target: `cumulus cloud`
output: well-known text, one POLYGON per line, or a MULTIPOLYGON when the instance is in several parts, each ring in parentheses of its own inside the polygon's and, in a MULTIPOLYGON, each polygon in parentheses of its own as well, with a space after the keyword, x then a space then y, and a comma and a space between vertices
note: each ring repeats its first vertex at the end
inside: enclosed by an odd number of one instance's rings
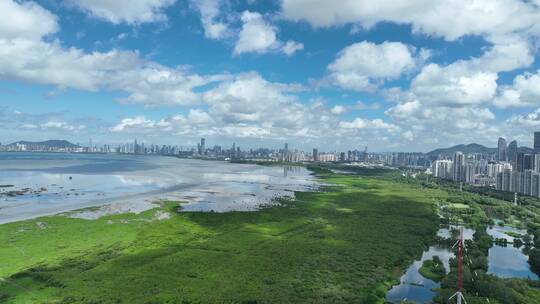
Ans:
MULTIPOLYGON (((498 104, 500 107, 504 104, 508 106, 518 104, 518 95, 513 89, 498 94, 498 83, 499 73, 526 67, 533 63, 533 53, 530 45, 526 40, 512 38, 504 39, 500 38, 498 43, 487 48, 481 56, 457 61, 445 66, 434 63, 425 65, 417 75, 411 80, 409 91, 394 88, 385 90, 385 94, 389 99, 396 100, 400 103, 396 108, 403 107, 417 106, 426 107, 462 107, 498 104)), ((517 77, 515 84, 520 83, 517 77)))
POLYGON ((445 105, 454 105, 459 106, 483 103, 492 99, 496 93, 497 85, 497 74, 493 73, 471 70, 461 65, 451 65, 447 67, 442 67, 436 64, 429 64, 414 78, 411 84, 411 91, 421 100, 425 103, 435 103, 445 105))
POLYGON ((347 110, 347 108, 345 106, 341 105, 336 105, 331 109, 331 113, 336 115, 340 115, 346 112, 347 110))
POLYGON ((304 49, 304 45, 301 43, 296 42, 291 40, 289 40, 283 45, 282 50, 287 56, 291 56, 292 55, 296 52, 304 49))
POLYGON ((192 73, 182 68, 169 68, 140 58, 138 52, 114 50, 106 52, 96 52, 88 53, 78 48, 65 48, 57 41, 47 42, 44 37, 55 32, 58 27, 56 17, 44 9, 34 4, 21 4, 8 0, 2 3, 5 14, 18 16, 23 22, 17 26, 0 21, 0 78, 21 80, 28 82, 54 85, 60 88, 72 88, 91 91, 110 90, 126 92, 127 96, 119 99, 125 103, 139 103, 147 105, 166 104, 189 104, 196 103, 198 99, 193 90, 198 87, 226 77, 218 75, 202 76, 192 73))
POLYGON ((199 109, 190 109, 188 117, 188 119, 191 123, 198 124, 209 124, 214 122, 210 115, 206 112, 199 109))
POLYGON ((536 128, 540 126, 540 108, 536 108, 533 112, 525 114, 517 115, 513 115, 507 120, 507 124, 508 123, 515 126, 519 126, 531 128, 536 128))
POLYGON ((534 3, 518 0, 479 0, 469 1, 447 0, 440 1, 422 0, 367 0, 363 1, 351 0, 343 0, 338 3, 324 0, 282 0, 282 13, 285 18, 298 21, 303 20, 316 27, 325 27, 352 23, 368 28, 380 22, 392 22, 400 24, 410 24, 414 32, 434 36, 442 37, 448 40, 454 40, 467 35, 479 35, 493 38, 515 33, 521 31, 530 31, 540 20, 538 10, 534 3))
POLYGON ((152 120, 147 118, 143 115, 139 115, 141 116, 130 117, 122 119, 119 123, 110 128, 111 132, 143 133, 152 133, 156 131, 164 131, 169 132, 175 130, 179 126, 187 126, 187 120, 181 115, 177 115, 170 117, 165 118, 158 120, 152 120))
POLYGON ((201 22, 203 26, 205 35, 207 38, 216 39, 220 39, 228 36, 231 34, 227 23, 218 21, 216 20, 220 12, 220 8, 223 4, 223 0, 192 0, 191 2, 196 8, 199 12, 201 16, 201 22))
POLYGON ((350 122, 340 120, 338 113, 342 113, 347 110, 345 106, 339 105, 327 109, 322 103, 303 104, 295 94, 299 90, 296 85, 271 82, 261 77, 258 73, 251 72, 234 76, 203 93, 201 99, 207 110, 196 108, 191 109, 187 115, 178 115, 155 120, 142 116, 125 118, 110 129, 115 132, 128 132, 146 134, 173 134, 189 136, 217 136, 230 139, 241 138, 262 139, 272 141, 279 141, 294 139, 300 142, 310 142, 314 144, 324 138, 333 142, 345 136, 354 137, 355 141, 370 138, 374 131, 381 138, 398 137, 402 131, 395 125, 379 119, 370 120, 360 117, 350 122))
MULTIPOLYGON (((74 47, 67 47, 54 36, 59 30, 57 17, 34 2, 20 2, 7 0, 0 3, 0 10, 15 19, 0 21, 0 78, 52 85, 61 90, 72 88, 89 91, 112 91, 121 93, 120 102, 150 106, 167 105, 189 106, 189 110, 176 115, 159 118, 137 115, 123 118, 114 125, 103 127, 119 136, 123 133, 144 134, 261 138, 278 141, 293 139, 306 143, 347 141, 346 145, 370 141, 388 145, 414 141, 416 146, 433 146, 439 137, 447 144, 496 138, 503 132, 514 135, 512 125, 531 129, 539 126, 539 109, 525 115, 513 115, 501 127, 490 107, 538 106, 540 81, 540 71, 521 73, 508 85, 498 85, 500 73, 528 67, 533 63, 536 50, 529 36, 540 34, 536 10, 530 2, 507 0, 461 2, 457 1, 342 1, 329 5, 327 1, 283 0, 283 15, 290 19, 306 20, 316 26, 329 26, 347 23, 366 28, 382 21, 411 24, 414 32, 451 40, 468 35, 481 35, 488 43, 481 56, 459 60, 451 63, 426 63, 430 55, 428 51, 398 42, 377 43, 362 41, 343 48, 328 66, 327 81, 346 90, 367 91, 381 88, 385 82, 411 76, 410 86, 384 90, 385 96, 394 102, 380 118, 362 117, 344 119, 339 116, 347 111, 380 108, 378 103, 350 105, 341 104, 329 108, 321 100, 308 103, 301 101, 303 86, 269 81, 255 72, 232 75, 199 75, 184 67, 168 67, 142 58, 138 52, 114 49, 102 52, 90 52, 74 47), (297 3, 309 4, 310 10, 294 11, 297 3), (521 18, 508 18, 515 14, 521 18)), ((241 14, 239 23, 226 19, 220 11, 224 4, 223 0, 192 0, 192 4, 199 11, 206 38, 214 39, 236 36, 234 54, 255 53, 281 53, 291 56, 305 47, 299 42, 283 39, 268 15, 247 11, 241 14)), ((137 1, 124 11, 117 9, 115 1, 72 1, 75 5, 96 17, 115 23, 135 24, 167 20, 163 10, 175 1, 137 1)), ((23 130, 54 130, 58 132, 89 132, 93 124, 67 119, 61 115, 39 119, 17 119, 16 123, 4 117, 0 125, 23 130)))
POLYGON ((531 106, 538 106, 540 103, 540 69, 534 73, 525 73, 514 78, 512 85, 503 87, 500 93, 494 101, 496 106, 502 108, 514 107, 531 106))
POLYGON ((328 66, 330 74, 331 81, 342 88, 359 91, 366 91, 373 90, 379 82, 389 79, 396 79, 404 73, 411 71, 417 66, 418 61, 427 56, 425 52, 421 52, 421 56, 416 54, 414 48, 399 42, 385 42, 377 44, 366 41, 364 41, 350 45, 339 52, 335 61, 328 66))
POLYGON ((264 79, 257 73, 245 73, 237 76, 233 79, 223 82, 218 86, 208 91, 203 94, 203 99, 210 107, 210 113, 216 118, 225 123, 256 123, 263 122, 270 127, 282 127, 286 128, 294 126, 302 122, 303 116, 304 106, 300 104, 294 95, 288 93, 297 90, 296 86, 269 82, 264 79))
POLYGON ((425 105, 416 100, 402 102, 386 110, 385 114, 393 119, 396 124, 405 130, 411 131, 419 141, 418 144, 430 146, 436 145, 439 139, 445 139, 444 145, 457 144, 467 142, 485 142, 493 139, 500 135, 501 128, 497 126, 494 113, 487 108, 474 106, 464 107, 450 107, 439 105, 433 106, 425 105))
POLYGON ((115 24, 123 23, 132 24, 138 24, 142 23, 166 21, 167 18, 164 12, 165 8, 172 5, 177 0, 132 0, 128 1, 116 0, 69 0, 69 2, 78 8, 88 13, 94 17, 106 20, 115 24))
POLYGON ((238 40, 234 49, 234 54, 239 54, 249 52, 256 52, 263 53, 269 50, 278 48, 279 44, 277 39, 276 28, 271 25, 264 20, 261 14, 254 12, 245 11, 242 15, 241 19, 243 23, 242 29, 239 34, 238 40))
POLYGON ((266 53, 272 51, 282 52, 289 56, 295 53, 295 52, 303 49, 303 44, 290 40, 284 44, 277 38, 277 28, 265 20, 263 16, 256 12, 244 11, 241 16, 241 20, 243 24, 238 36, 233 53, 236 55, 252 52, 257 53, 266 53))
POLYGON ((61 129, 69 131, 80 131, 86 129, 86 125, 72 125, 64 121, 49 121, 47 122, 42 124, 39 126, 43 129, 61 129))
POLYGON ((0 38, 12 40, 13 39, 38 39, 48 34, 55 33, 59 28, 56 16, 55 16, 34 2, 28 2, 18 3, 10 0, 0 1, 0 11, 3 12, 4 18, 0 18, 0 38))
POLYGON ((362 118, 357 118, 352 121, 343 121, 339 123, 339 127, 346 129, 380 129, 392 132, 398 131, 400 128, 393 124, 384 122, 382 119, 378 119, 370 120, 362 118))

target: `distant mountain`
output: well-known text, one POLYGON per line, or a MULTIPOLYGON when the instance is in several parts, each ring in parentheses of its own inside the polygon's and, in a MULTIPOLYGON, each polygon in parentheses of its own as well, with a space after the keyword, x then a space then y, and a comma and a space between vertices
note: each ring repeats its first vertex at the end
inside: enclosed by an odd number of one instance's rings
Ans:
POLYGON ((534 153, 534 150, 531 148, 523 146, 519 147, 518 148, 518 152, 524 153, 526 154, 530 154, 534 153))
POLYGON ((18 145, 35 146, 50 148, 64 149, 67 148, 78 148, 79 146, 65 140, 48 140, 46 141, 37 142, 25 141, 20 141, 9 144, 7 147, 14 147, 18 145))
MULTIPOLYGON (((466 145, 462 144, 447 148, 436 149, 427 153, 427 155, 432 156, 436 156, 440 155, 447 156, 452 156, 455 152, 459 151, 468 154, 478 153, 487 154, 497 153, 497 148, 492 148, 486 147, 482 145, 474 143, 466 145)), ((533 153, 533 149, 523 146, 518 148, 518 152, 527 153, 533 153)))
POLYGON ((433 156, 441 155, 450 156, 454 154, 455 152, 460 151, 466 154, 473 153, 485 153, 487 154, 496 152, 496 148, 489 148, 479 144, 473 143, 466 145, 463 144, 458 145, 448 148, 444 148, 436 149, 427 153, 428 155, 433 156))

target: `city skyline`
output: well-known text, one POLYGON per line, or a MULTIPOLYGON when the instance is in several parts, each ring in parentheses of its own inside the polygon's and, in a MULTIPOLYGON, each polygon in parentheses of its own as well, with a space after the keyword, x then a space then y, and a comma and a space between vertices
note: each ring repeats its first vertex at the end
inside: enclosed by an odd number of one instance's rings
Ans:
POLYGON ((449 1, 409 1, 398 4, 376 1, 344 1, 338 4, 313 0, 254 1, 210 0, 135 0, 127 8, 113 3, 72 0, 64 2, 5 0, 0 5, 10 20, 0 24, 0 42, 3 58, 0 62, 0 137, 5 142, 28 140, 93 138, 96 143, 118 144, 136 138, 148 142, 195 145, 201 137, 222 145, 233 141, 244 147, 278 146, 287 141, 304 150, 327 145, 342 150, 369 145, 373 151, 428 151, 439 147, 472 142, 487 145, 496 137, 512 138, 527 146, 532 146, 532 134, 540 125, 539 91, 540 81, 537 40, 540 36, 540 11, 538 3, 509 0, 463 4, 449 1), (460 27, 446 27, 449 20, 459 20, 460 27), (303 7, 310 4, 318 10, 306 11, 303 7))

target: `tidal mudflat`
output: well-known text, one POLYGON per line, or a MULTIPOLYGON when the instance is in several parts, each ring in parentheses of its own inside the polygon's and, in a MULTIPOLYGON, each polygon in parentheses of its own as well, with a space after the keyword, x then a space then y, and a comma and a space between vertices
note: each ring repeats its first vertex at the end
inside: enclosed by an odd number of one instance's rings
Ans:
POLYGON ((160 200, 172 200, 188 202, 182 207, 187 211, 215 211, 215 212, 256 210, 262 205, 273 204, 275 197, 293 196, 295 191, 308 191, 317 188, 317 180, 303 167, 261 166, 249 164, 232 164, 227 162, 198 160, 156 156, 142 156, 111 154, 62 154, 40 153, 0 153, 0 185, 5 185, 0 190, 0 224, 84 208, 102 206, 69 214, 73 217, 96 218, 103 215, 127 212, 141 212, 155 207, 154 202, 160 200))

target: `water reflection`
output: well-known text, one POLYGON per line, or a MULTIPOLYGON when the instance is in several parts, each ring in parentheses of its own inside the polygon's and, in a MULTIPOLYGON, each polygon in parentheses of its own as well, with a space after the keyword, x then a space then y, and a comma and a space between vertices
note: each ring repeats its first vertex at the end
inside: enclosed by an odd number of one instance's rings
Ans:
POLYGON ((318 181, 303 167, 284 167, 276 166, 268 167, 246 164, 232 164, 225 162, 192 160, 167 157, 120 155, 49 154, 45 153, 0 153, 0 184, 14 184, 14 187, 0 191, 22 190, 28 188, 23 195, 12 196, 0 195, 0 224, 3 223, 92 206, 116 204, 114 210, 142 210, 154 207, 150 202, 159 199, 169 199, 189 201, 183 208, 187 211, 213 211, 220 212, 237 210, 248 211, 273 202, 276 197, 294 195, 294 191, 308 191, 318 188, 318 181), (45 190, 33 191, 41 188, 45 190))
POLYGON ((507 246, 495 244, 489 249, 488 264, 488 273, 504 278, 529 278, 534 280, 538 280, 538 276, 531 271, 528 261, 528 255, 524 253, 524 246, 517 248, 512 245, 516 238, 508 233, 515 235, 523 235, 527 234, 527 231, 523 229, 518 229, 513 227, 497 225, 498 226, 488 227, 487 232, 490 235, 495 239, 506 239, 508 243, 507 246))
POLYGON ((488 266, 488 273, 504 278, 529 278, 534 280, 538 280, 538 276, 530 270, 530 266, 528 262, 528 256, 523 253, 523 247, 519 248, 513 247, 512 245, 506 246, 494 245, 489 249, 488 266))
POLYGON ((442 262, 447 272, 450 270, 449 261, 455 255, 449 249, 439 246, 431 246, 428 250, 423 253, 421 258, 417 260, 409 267, 404 275, 400 279, 400 284, 396 285, 387 293, 386 300, 391 303, 400 303, 403 301, 409 301, 419 303, 432 303, 432 299, 436 294, 432 289, 439 287, 440 284, 424 277, 418 272, 424 261, 433 259, 434 256, 438 256, 442 262))
MULTIPOLYGON (((435 256, 439 256, 448 274, 450 269, 448 261, 456 255, 448 248, 436 246, 431 246, 428 250, 424 252, 420 260, 416 260, 409 267, 406 272, 400 279, 400 284, 394 286, 387 294, 386 300, 391 303, 400 303, 403 301, 408 301, 416 303, 432 303, 432 299, 436 294, 432 289, 440 286, 440 284, 425 278, 419 272, 419 270, 425 260, 430 260, 435 256)), ((518 248, 511 246, 515 238, 505 233, 509 232, 522 235, 526 234, 526 230, 522 230, 507 226, 496 226, 487 228, 487 233, 496 238, 505 238, 509 243, 508 247, 494 244, 489 250, 488 261, 488 273, 504 278, 529 278, 535 280, 539 279, 537 275, 530 270, 530 266, 528 262, 528 256, 524 247, 518 248)), ((438 230, 437 235, 442 238, 456 238, 458 235, 458 226, 451 225, 438 230)), ((464 227, 464 239, 469 240, 473 239, 475 230, 464 227)))
POLYGON ((516 234, 523 235, 527 234, 527 231, 523 229, 518 229, 513 227, 507 226, 495 225, 497 226, 488 227, 487 229, 487 233, 493 237, 495 239, 505 239, 509 242, 513 242, 515 238, 514 237, 514 236, 508 234, 508 233, 512 234, 516 234))
MULTIPOLYGON (((437 235, 438 236, 442 238, 446 238, 448 239, 450 238, 457 239, 459 235, 459 230, 460 226, 452 225, 447 226, 449 227, 442 228, 438 230, 437 235)), ((467 228, 463 228, 463 239, 466 240, 472 240, 474 235, 475 231, 474 229, 467 228)))

